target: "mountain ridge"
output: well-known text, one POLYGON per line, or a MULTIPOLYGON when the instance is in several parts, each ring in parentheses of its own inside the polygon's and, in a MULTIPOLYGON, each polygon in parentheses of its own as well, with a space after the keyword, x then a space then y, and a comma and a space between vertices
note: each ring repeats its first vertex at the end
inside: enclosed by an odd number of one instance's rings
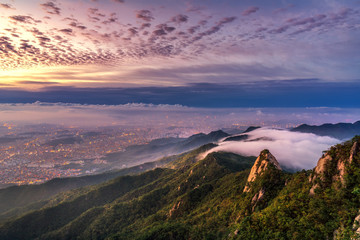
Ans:
POLYGON ((350 123, 337 123, 335 124, 327 123, 317 126, 318 125, 313 125, 303 124, 297 127, 291 129, 291 131, 309 133, 313 133, 317 135, 324 136, 328 136, 336 138, 341 140, 346 139, 352 138, 355 135, 359 135, 360 133, 360 121, 356 121, 358 122, 350 123))
MULTIPOLYGON (((0 189, 0 221, 7 216, 12 216, 17 212, 23 212, 19 209, 11 212, 5 212, 13 208, 21 208, 26 205, 32 203, 45 200, 59 193, 73 189, 79 188, 101 183, 119 176, 130 174, 136 174, 151 169, 165 165, 177 158, 179 158, 181 154, 189 150, 210 142, 214 142, 228 135, 228 134, 220 130, 204 134, 203 133, 193 135, 186 139, 176 138, 156 139, 145 145, 136 145, 129 147, 130 154, 139 155, 145 157, 150 148, 154 148, 158 151, 162 151, 164 149, 173 149, 169 152, 180 153, 180 155, 172 155, 165 157, 162 155, 158 155, 162 157, 154 161, 150 161, 127 168, 123 168, 119 170, 112 170, 97 174, 76 177, 60 178, 56 178, 48 181, 42 184, 34 185, 12 186, 0 189), (145 156, 141 154, 145 151, 145 156)), ((193 161, 195 161, 195 156, 193 161)))
POLYGON ((92 186, 82 191, 72 191, 59 200, 55 199, 46 206, 0 224, 0 239, 8 240, 27 239, 170 239, 357 239, 360 200, 360 135, 326 150, 314 169, 291 174, 282 171, 273 155, 266 149, 260 152, 258 158, 241 156, 236 154, 223 152, 212 152, 202 159, 196 158, 199 153, 213 147, 212 143, 193 152, 181 155, 175 165, 167 165, 168 169, 155 169, 137 175, 120 177, 98 185, 92 186), (318 184, 312 195, 311 189, 318 184), (322 161, 327 156, 332 156, 328 160, 322 161), (252 177, 251 171, 255 169, 252 177), (243 190, 248 186, 248 191, 243 190))

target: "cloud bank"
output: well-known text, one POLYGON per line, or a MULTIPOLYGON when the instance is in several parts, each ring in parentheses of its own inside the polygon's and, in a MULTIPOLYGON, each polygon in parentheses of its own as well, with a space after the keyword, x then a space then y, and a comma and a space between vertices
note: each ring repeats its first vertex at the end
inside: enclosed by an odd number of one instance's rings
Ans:
MULTIPOLYGON (((198 108, 179 105, 132 103, 116 105, 76 104, 68 103, 54 103, 36 102, 34 103, 0 104, 0 125, 7 123, 12 123, 20 125, 35 124, 53 124, 65 126, 80 127, 95 127, 105 126, 136 127, 153 129, 158 128, 163 132, 169 129, 179 129, 178 134, 185 137, 201 132, 208 133, 215 130, 222 129, 231 133, 238 133, 246 129, 249 125, 262 126, 268 126, 286 128, 291 128, 303 123, 318 125, 326 122, 330 123, 345 122, 354 122, 360 120, 360 109, 320 108, 198 108)), ((255 152, 252 154, 256 155, 259 153, 255 152)))
MULTIPOLYGON (((6 83, 6 77, 0 76, 0 84, 10 89, 0 89, 0 103, 32 103, 37 101, 46 102, 62 102, 84 104, 99 104, 114 105, 131 103, 166 104, 174 105, 178 104, 191 107, 221 108, 270 107, 283 107, 290 108, 319 107, 354 108, 353 115, 358 115, 360 107, 360 96, 357 91, 360 87, 360 83, 345 82, 341 83, 328 83, 314 79, 253 82, 249 82, 241 84, 213 84, 209 83, 189 84, 184 86, 138 87, 131 85, 127 87, 89 87, 77 88, 69 86, 61 86, 61 72, 50 75, 53 80, 49 81, 45 78, 41 78, 41 74, 34 74, 31 79, 19 76, 11 78, 18 84, 31 88, 42 88, 36 91, 31 91, 11 89, 12 84, 6 83)), ((156 82, 156 76, 162 80, 162 75, 157 72, 141 72, 144 77, 147 73, 149 82, 156 82)), ((83 81, 87 84, 93 79, 78 79, 79 83, 83 81)), ((141 76, 128 76, 134 81, 141 76)), ((222 82, 219 78, 214 78, 212 81, 222 82)), ((70 75, 64 73, 64 78, 70 75)), ((128 84, 132 83, 129 79, 128 84)), ((179 78, 183 75, 179 74, 179 78)))
POLYGON ((231 152, 247 156, 258 156, 263 149, 269 149, 279 162, 283 166, 294 169, 310 169, 316 166, 318 160, 321 156, 323 151, 329 149, 330 146, 339 143, 339 140, 329 137, 323 137, 307 133, 303 133, 291 132, 287 130, 281 129, 261 128, 248 133, 249 139, 245 141, 236 141, 220 142, 219 146, 206 153, 203 157, 209 153, 221 151, 231 152))

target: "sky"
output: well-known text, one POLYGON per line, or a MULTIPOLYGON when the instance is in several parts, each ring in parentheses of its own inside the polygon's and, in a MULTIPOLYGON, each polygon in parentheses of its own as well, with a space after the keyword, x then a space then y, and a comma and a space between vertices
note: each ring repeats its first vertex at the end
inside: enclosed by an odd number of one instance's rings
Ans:
POLYGON ((327 107, 360 108, 360 0, 305 0, 301 1, 279 0, 270 1, 266 0, 183 0, 70 0, 55 1, 21 0, 0 0, 0 103, 62 102, 84 104, 122 104, 133 103, 182 105, 190 107, 217 108, 250 107, 327 107))

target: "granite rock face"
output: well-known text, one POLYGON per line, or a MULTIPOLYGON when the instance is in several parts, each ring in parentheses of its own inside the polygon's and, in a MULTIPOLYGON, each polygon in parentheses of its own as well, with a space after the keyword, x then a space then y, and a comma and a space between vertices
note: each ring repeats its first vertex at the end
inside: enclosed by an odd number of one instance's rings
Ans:
POLYGON ((255 181, 257 177, 262 175, 269 167, 271 165, 272 165, 277 169, 282 170, 278 162, 274 156, 267 150, 265 148, 260 154, 256 160, 252 168, 248 177, 247 182, 248 183, 245 187, 243 191, 245 192, 249 192, 250 190, 249 183, 255 181))
POLYGON ((359 238, 360 236, 360 211, 359 209, 359 214, 354 220, 353 229, 358 236, 359 238))
POLYGON ((329 183, 336 188, 342 187, 346 184, 345 180, 346 170, 347 166, 351 164, 359 164, 359 161, 357 157, 360 151, 359 142, 355 141, 352 145, 350 152, 346 156, 350 157, 344 157, 336 151, 338 151, 336 148, 331 151, 326 152, 318 161, 317 165, 314 169, 312 174, 309 178, 309 181, 313 184, 310 190, 310 195, 314 195, 316 189, 320 187, 321 183, 329 183))

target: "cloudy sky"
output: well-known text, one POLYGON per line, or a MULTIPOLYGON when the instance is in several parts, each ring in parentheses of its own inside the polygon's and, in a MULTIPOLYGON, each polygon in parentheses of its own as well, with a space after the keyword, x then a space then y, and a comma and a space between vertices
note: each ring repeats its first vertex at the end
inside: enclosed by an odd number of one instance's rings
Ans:
POLYGON ((104 104, 123 104, 135 102, 161 104, 179 104, 198 107, 360 107, 360 15, 360 0, 305 0, 301 1, 281 0, 270 1, 266 0, 183 0, 60 0, 56 1, 20 0, 0 0, 0 103, 17 102, 25 103, 38 101, 104 104))

